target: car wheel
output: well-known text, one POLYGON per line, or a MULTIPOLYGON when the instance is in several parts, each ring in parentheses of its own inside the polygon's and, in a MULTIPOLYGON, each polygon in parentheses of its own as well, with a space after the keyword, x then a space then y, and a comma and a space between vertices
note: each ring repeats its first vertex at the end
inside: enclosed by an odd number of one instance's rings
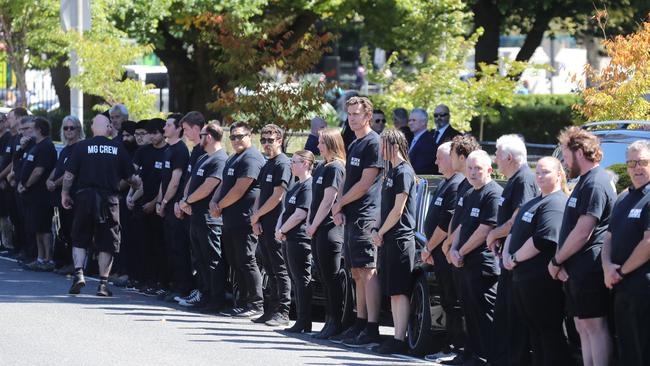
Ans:
POLYGON ((356 319, 355 302, 355 293, 354 282, 350 272, 344 268, 341 268, 339 272, 339 278, 341 282, 343 296, 342 313, 342 317, 341 321, 344 328, 352 325, 356 319))
POLYGON ((414 354, 419 355, 423 355, 430 350, 430 346, 432 341, 431 316, 428 286, 425 274, 420 274, 417 279, 413 289, 410 302, 410 317, 407 329, 409 347, 414 354))

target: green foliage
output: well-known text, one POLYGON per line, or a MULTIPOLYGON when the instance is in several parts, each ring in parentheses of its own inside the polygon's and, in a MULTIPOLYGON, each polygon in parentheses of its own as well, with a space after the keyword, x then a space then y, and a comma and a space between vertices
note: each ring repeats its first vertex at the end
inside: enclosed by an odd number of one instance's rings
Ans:
POLYGON ((116 29, 105 17, 108 1, 93 2, 93 26, 91 31, 87 32, 82 36, 75 32, 68 32, 66 36, 69 43, 69 50, 77 53, 82 71, 79 75, 71 78, 69 82, 69 86, 82 89, 84 93, 99 96, 107 103, 93 107, 98 111, 104 110, 108 107, 119 103, 125 104, 129 111, 130 117, 135 120, 159 116, 154 107, 156 95, 150 92, 153 86, 144 84, 140 81, 122 78, 125 71, 124 66, 149 53, 154 49, 149 45, 142 46, 126 39, 124 34, 116 29))
POLYGON ((619 193, 632 186, 632 182, 627 171, 627 168, 625 164, 615 164, 605 168, 612 170, 618 177, 616 184, 616 188, 618 193, 619 193))
MULTIPOLYGON (((557 144, 557 136, 562 129, 568 126, 581 124, 585 120, 572 109, 573 105, 581 103, 580 96, 571 94, 567 95, 514 95, 510 107, 501 106, 495 109, 497 113, 492 114, 485 118, 484 135, 484 141, 494 141, 502 135, 514 133, 523 135, 526 141, 533 143, 550 144, 557 144)), ((471 121, 472 131, 476 136, 480 127, 480 119, 476 118, 471 121)))

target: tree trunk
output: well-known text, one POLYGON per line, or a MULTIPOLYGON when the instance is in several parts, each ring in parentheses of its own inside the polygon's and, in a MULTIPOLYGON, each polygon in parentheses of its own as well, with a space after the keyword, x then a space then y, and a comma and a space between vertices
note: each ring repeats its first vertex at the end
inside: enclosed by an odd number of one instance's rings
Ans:
POLYGON ((26 66, 24 62, 17 55, 13 55, 9 57, 13 72, 15 75, 18 92, 18 96, 16 100, 16 107, 23 107, 28 108, 29 103, 28 98, 26 80, 26 66))
POLYGON ((474 30, 481 26, 484 30, 484 33, 478 40, 475 46, 475 68, 477 71, 480 63, 495 64, 498 59, 499 40, 502 17, 495 0, 478 0, 472 8, 474 15, 474 30))
POLYGON ((543 40, 544 34, 548 27, 550 21, 554 16, 553 11, 549 10, 543 12, 541 8, 540 8, 536 16, 532 27, 526 36, 525 40, 516 57, 516 61, 521 61, 525 62, 530 59, 543 40))
POLYGON ((70 89, 67 83, 70 77, 70 71, 68 67, 64 66, 65 59, 62 58, 57 65, 50 68, 50 73, 52 78, 52 82, 58 98, 60 109, 66 113, 66 114, 70 114, 70 89))

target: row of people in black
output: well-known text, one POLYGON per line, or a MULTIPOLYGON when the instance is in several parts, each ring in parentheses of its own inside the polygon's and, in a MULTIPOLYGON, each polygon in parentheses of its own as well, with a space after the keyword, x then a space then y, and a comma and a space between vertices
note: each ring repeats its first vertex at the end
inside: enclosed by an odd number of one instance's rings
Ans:
MULTIPOLYGON (((126 272, 149 287, 144 292, 178 300, 180 304, 276 326, 289 324, 290 287, 294 289, 298 318, 288 332, 310 332, 311 272, 317 270, 327 298, 325 327, 314 336, 355 347, 379 344, 378 321, 381 293, 391 298, 395 337, 375 348, 379 353, 405 353, 415 255, 415 173, 408 161, 408 145, 402 133, 389 128, 379 136, 369 128, 373 108, 368 99, 355 97, 347 102, 349 123, 357 138, 346 150, 338 130, 326 129, 319 131, 319 148, 324 161, 317 165, 310 151, 298 151, 290 158, 282 153, 283 130, 268 124, 260 133, 266 159, 252 145, 250 128, 242 122, 230 126, 230 139, 235 153, 228 158, 221 145, 222 129, 217 123, 205 123, 197 112, 141 123, 131 132, 142 145, 130 161, 123 145, 107 138, 112 133, 109 120, 99 115, 93 121, 94 138, 61 154, 65 175, 53 173, 45 187, 62 185, 62 208, 75 208, 70 232, 76 274, 70 293, 78 293, 83 285, 84 250, 93 241, 99 254, 101 283, 97 295, 111 295, 106 283, 113 257, 122 243, 128 258, 126 272), (355 279, 357 320, 351 328, 342 329, 341 255, 355 279), (233 280, 234 307, 225 310, 228 263, 233 280), (132 242, 119 237, 120 210, 130 210, 126 235, 132 242), (269 277, 267 291, 263 294, 258 261, 269 277), (183 134, 196 144, 191 155, 180 138, 183 134), (120 188, 127 205, 119 205, 120 188), (151 142, 144 143, 142 129, 151 142)), ((491 179, 492 161, 471 136, 459 136, 437 148, 436 163, 444 178, 434 191, 423 230, 429 242, 421 260, 432 265, 442 290, 441 300, 446 316, 447 337, 444 352, 429 357, 447 364, 572 364, 563 324, 565 316, 572 316, 578 331, 584 364, 598 365, 611 363, 611 341, 608 324, 610 289, 614 289, 614 315, 621 364, 647 365, 649 285, 646 193, 650 175, 650 143, 637 141, 628 148, 628 170, 634 185, 617 199, 610 177, 598 164, 602 157, 597 138, 585 131, 571 127, 560 136, 563 157, 571 178, 580 178, 569 198, 561 162, 549 156, 537 162, 535 174, 528 168, 525 146, 520 138, 511 134, 498 139, 495 163, 508 180, 504 188, 491 179)), ((42 142, 43 127, 35 127, 35 141, 42 142)), ((36 182, 28 176, 22 189, 31 188, 36 182)), ((24 199, 17 185, 15 199, 24 199)))

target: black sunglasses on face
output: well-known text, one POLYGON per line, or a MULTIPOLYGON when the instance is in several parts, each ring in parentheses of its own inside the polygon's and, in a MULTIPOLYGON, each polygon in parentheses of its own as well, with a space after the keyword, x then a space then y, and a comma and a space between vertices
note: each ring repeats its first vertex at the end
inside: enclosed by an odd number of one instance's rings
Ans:
POLYGON ((230 135, 229 138, 232 141, 240 141, 244 139, 244 137, 248 136, 248 134, 237 134, 235 135, 230 135))
POLYGON ((437 113, 439 114, 434 114, 434 117, 437 118, 441 118, 449 116, 449 113, 437 113))
POLYGON ((271 144, 275 142, 276 140, 273 138, 260 138, 260 143, 263 144, 271 144))
POLYGON ((386 119, 375 119, 375 121, 374 119, 375 123, 380 123, 384 124, 386 123, 386 119))
POLYGON ((76 129, 76 127, 72 126, 64 126, 63 129, 65 131, 72 131, 76 129))

